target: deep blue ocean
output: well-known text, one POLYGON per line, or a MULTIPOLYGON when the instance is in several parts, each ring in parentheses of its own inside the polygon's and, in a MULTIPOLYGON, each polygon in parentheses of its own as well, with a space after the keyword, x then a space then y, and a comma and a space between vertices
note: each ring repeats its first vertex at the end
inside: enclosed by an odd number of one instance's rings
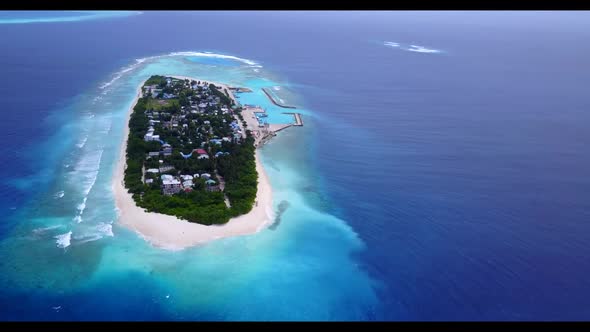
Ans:
MULTIPOLYGON (((37 22, 33 13, 0 13, 0 26, 0 139, 0 256, 0 320, 588 320, 590 313, 590 48, 590 13, 582 12, 423 12, 190 12, 98 13, 90 19, 64 14, 68 21, 37 22), (177 252, 154 248, 132 232, 117 225, 109 182, 122 140, 124 115, 142 78, 167 70, 180 75, 185 69, 201 76, 258 87, 275 86, 283 99, 300 107, 306 125, 283 131, 261 152, 276 194, 275 205, 287 201, 289 206, 275 229, 177 252), (71 246, 63 247, 64 235, 71 231, 71 246), (199 52, 195 58, 173 52, 199 52)), ((38 13, 38 18, 57 17, 60 13, 38 13)))

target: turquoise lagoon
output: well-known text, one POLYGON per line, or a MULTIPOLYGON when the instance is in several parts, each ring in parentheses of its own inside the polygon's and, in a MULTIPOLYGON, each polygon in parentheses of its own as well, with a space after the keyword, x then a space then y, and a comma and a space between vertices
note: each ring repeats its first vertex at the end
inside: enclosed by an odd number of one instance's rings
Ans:
POLYGON ((354 258, 354 254, 364 249, 364 244, 344 221, 331 214, 332 207, 322 194, 321 179, 314 170, 312 152, 319 135, 314 129, 315 113, 305 108, 303 97, 295 95, 298 90, 254 61, 239 58, 228 61, 222 56, 201 56, 195 51, 140 59, 96 85, 96 89, 78 97, 69 107, 71 119, 64 119, 64 128, 51 144, 61 141, 63 162, 48 187, 19 217, 22 221, 15 228, 15 235, 6 238, 0 245, 0 252, 4 258, 0 268, 1 282, 21 291, 12 295, 29 312, 36 308, 35 319, 59 319, 254 320, 310 320, 367 319, 377 302, 374 283, 354 258), (189 76, 249 88, 254 92, 240 94, 240 103, 260 105, 267 110, 269 123, 293 122, 293 117, 271 103, 261 89, 266 86, 287 103, 297 105, 306 126, 286 129, 260 150, 262 161, 273 187, 274 208, 278 216, 274 225, 254 235, 218 240, 202 246, 176 251, 155 248, 134 232, 118 225, 111 180, 119 155, 125 118, 139 84, 153 74, 189 76))

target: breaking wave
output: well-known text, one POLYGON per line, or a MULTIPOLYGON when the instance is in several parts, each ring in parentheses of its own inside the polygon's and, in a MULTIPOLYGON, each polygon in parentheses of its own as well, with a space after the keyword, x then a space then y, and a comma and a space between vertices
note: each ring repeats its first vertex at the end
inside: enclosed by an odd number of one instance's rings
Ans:
POLYGON ((96 241, 105 237, 113 237, 114 235, 112 228, 112 224, 108 223, 100 222, 95 226, 91 228, 83 234, 74 236, 74 240, 76 241, 76 245, 94 241, 96 241))
POLYGON ((71 11, 68 13, 55 14, 57 16, 47 17, 40 16, 36 17, 19 17, 15 14, 14 17, 0 19, 0 24, 19 24, 42 23, 76 22, 80 21, 93 20, 116 17, 122 17, 141 14, 143 12, 135 11, 82 11, 78 13, 75 11, 71 11), (71 15, 65 15, 67 14, 73 14, 71 15))
POLYGON ((395 48, 400 49, 406 51, 421 53, 442 53, 442 51, 440 50, 428 48, 418 45, 403 45, 399 43, 395 42, 385 41, 383 45, 391 48, 395 48))
MULTIPOLYGON (((185 51, 180 52, 173 52, 166 54, 147 57, 135 59, 135 63, 128 66, 124 67, 119 71, 113 74, 113 78, 109 81, 100 85, 99 88, 103 90, 110 86, 124 75, 124 74, 133 70, 140 66, 143 63, 147 61, 165 57, 183 56, 204 57, 209 57, 223 59, 227 59, 236 61, 244 63, 254 68, 262 68, 262 66, 256 62, 252 60, 238 57, 230 55, 207 52, 185 51)), ((106 91, 102 93, 106 95, 106 91)), ((255 69, 256 73, 259 71, 255 69)))
POLYGON ((71 243, 72 231, 69 231, 69 232, 59 235, 55 236, 56 240, 57 247, 62 248, 67 248, 71 243))
POLYGON ((262 66, 252 60, 242 58, 230 55, 220 54, 208 52, 195 52, 189 51, 187 52, 174 52, 167 54, 170 56, 182 56, 205 57, 210 57, 222 59, 228 59, 241 62, 247 64, 252 67, 256 67, 260 68, 262 66))
POLYGON ((112 224, 110 223, 104 223, 100 222, 96 228, 100 233, 110 237, 114 236, 114 234, 112 230, 112 224))
POLYGON ((86 204, 88 197, 88 195, 94 186, 100 169, 100 164, 103 152, 102 149, 93 152, 84 156, 76 165, 73 172, 74 176, 71 177, 73 181, 76 181, 75 186, 81 187, 83 195, 82 202, 77 205, 78 214, 72 219, 78 223, 82 223, 82 216, 86 208, 86 204))
POLYGON ((57 229, 63 227, 60 225, 56 225, 52 226, 44 227, 40 228, 36 228, 32 230, 33 234, 39 235, 47 232, 51 230, 57 229))
POLYGON ((88 139, 88 135, 86 135, 80 142, 75 145, 79 148, 83 148, 85 145, 88 139))
POLYGON ((406 49, 407 51, 423 53, 438 53, 442 52, 440 50, 432 49, 427 48, 422 46, 416 45, 410 45, 410 47, 406 49))
POLYGON ((111 85, 119 79, 126 73, 138 67, 145 60, 141 61, 139 61, 143 59, 136 59, 136 63, 133 64, 124 68, 118 72, 114 74, 114 77, 108 82, 102 84, 102 85, 98 87, 103 90, 110 86, 111 85))
POLYGON ((82 181, 80 181, 82 185, 84 196, 87 196, 90 191, 94 185, 100 168, 100 164, 102 156, 104 150, 93 151, 95 152, 86 155, 76 164, 75 168, 76 176, 76 182, 80 178, 79 175, 81 175, 82 181))
POLYGON ((386 46, 395 47, 399 47, 400 45, 399 43, 393 42, 384 42, 385 47, 386 46))
POLYGON ((78 215, 73 218, 75 219, 72 219, 78 223, 81 223, 82 221, 82 216, 86 208, 87 195, 83 198, 83 202, 77 205, 78 215))

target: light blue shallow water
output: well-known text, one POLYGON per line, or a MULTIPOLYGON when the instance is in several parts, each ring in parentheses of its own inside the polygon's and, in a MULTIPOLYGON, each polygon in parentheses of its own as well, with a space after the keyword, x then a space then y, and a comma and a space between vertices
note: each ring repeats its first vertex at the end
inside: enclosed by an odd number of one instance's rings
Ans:
MULTIPOLYGON (((229 68, 210 67, 211 59, 203 56, 204 64, 183 55, 143 59, 115 74, 111 80, 84 96, 76 106, 78 112, 69 133, 76 140, 61 142, 68 147, 65 159, 48 195, 35 205, 43 208, 39 216, 27 217, 16 229, 18 235, 1 243, 0 251, 10 254, 3 263, 2 284, 14 284, 22 292, 51 290, 46 300, 32 305, 41 311, 33 316, 45 318, 107 319, 102 312, 87 312, 92 304, 78 298, 85 290, 100 289, 112 294, 112 305, 120 308, 140 306, 150 312, 150 318, 194 319, 253 320, 363 319, 376 300, 371 280, 349 256, 363 247, 363 243, 343 221, 314 207, 313 196, 306 192, 317 177, 300 161, 306 158, 307 133, 313 130, 313 116, 305 116, 306 128, 290 128, 261 149, 261 155, 273 187, 274 208, 285 206, 276 225, 255 235, 219 240, 202 247, 173 252, 153 248, 133 232, 117 225, 117 215, 113 200, 111 176, 118 159, 125 117, 138 84, 153 74, 189 76, 251 88, 253 93, 242 93, 240 99, 244 103, 259 105, 267 109, 269 122, 293 121, 292 116, 285 116, 282 109, 273 105, 262 91, 262 87, 281 86, 280 82, 266 78, 264 68, 243 63, 229 68), (144 280, 151 290, 142 290, 122 303, 116 303, 117 290, 138 287, 135 279, 144 280)), ((126 319, 142 318, 143 311, 134 309, 127 315, 119 314, 126 319)), ((3 319, 13 317, 14 312, 3 313, 3 319)), ((302 113, 313 114, 308 110, 300 109, 302 113)))
POLYGON ((0 212, 0 319, 27 320, 95 319, 99 320, 234 319, 540 320, 587 319, 590 315, 590 231, 590 175, 589 84, 590 21, 586 12, 153 12, 70 21, 59 18, 73 13, 29 14, 0 12, 0 19, 15 19, 17 24, 0 24, 0 68, 7 79, 0 80, 0 212), (253 88, 255 92, 240 94, 244 102, 267 107, 270 122, 289 122, 293 119, 271 104, 259 88, 265 87, 303 114, 304 127, 286 129, 260 152, 275 190, 275 209, 285 210, 276 226, 256 235, 219 241, 207 246, 174 253, 154 249, 134 233, 118 226, 109 182, 120 146, 123 122, 138 84, 152 73, 193 75, 253 88))

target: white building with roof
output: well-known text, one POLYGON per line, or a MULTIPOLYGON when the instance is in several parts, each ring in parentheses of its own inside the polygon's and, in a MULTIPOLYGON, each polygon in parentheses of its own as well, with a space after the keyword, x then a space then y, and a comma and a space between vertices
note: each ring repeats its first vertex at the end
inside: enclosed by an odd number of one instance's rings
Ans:
POLYGON ((180 175, 180 179, 181 178, 185 181, 191 181, 193 180, 193 176, 191 175, 180 175))
POLYGON ((173 178, 173 179, 162 180, 162 190, 165 195, 170 195, 175 194, 181 191, 182 189, 181 183, 179 180, 173 178))

